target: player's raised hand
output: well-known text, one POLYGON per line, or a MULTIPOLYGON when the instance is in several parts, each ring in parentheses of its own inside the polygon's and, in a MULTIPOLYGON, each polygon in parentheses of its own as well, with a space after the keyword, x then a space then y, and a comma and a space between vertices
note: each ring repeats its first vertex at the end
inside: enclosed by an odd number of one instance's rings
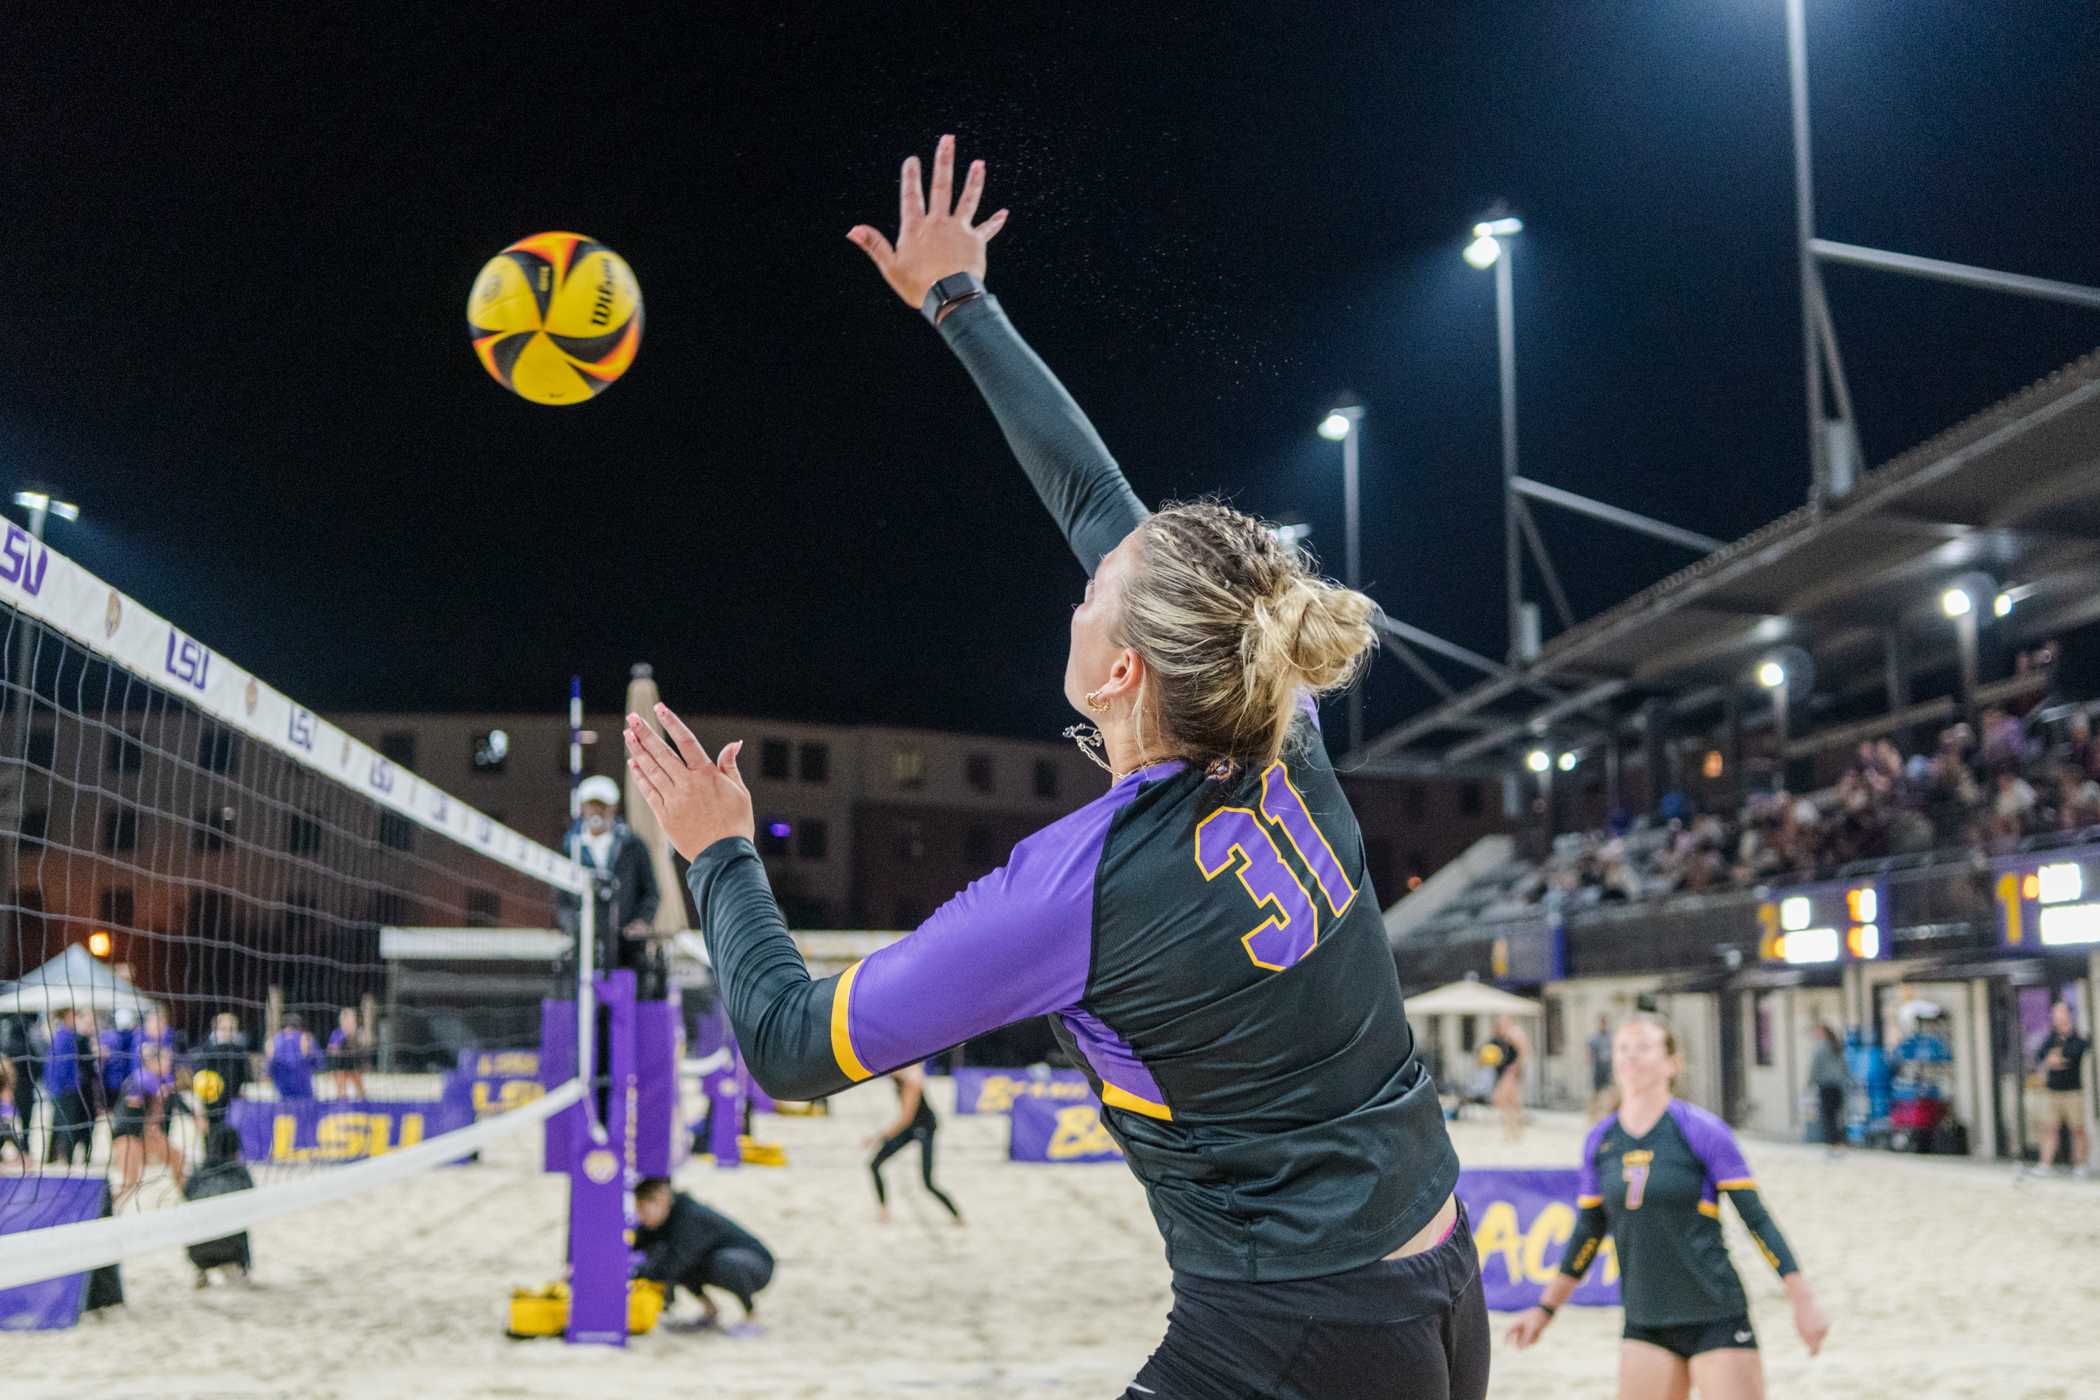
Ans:
POLYGON ((752 800, 737 771, 736 760, 743 741, 727 744, 716 759, 710 759, 684 722, 666 705, 658 704, 655 711, 670 741, 659 736, 639 715, 628 714, 624 736, 630 772, 678 853, 690 860, 718 840, 736 835, 752 841, 755 835, 752 800))
POLYGON ((987 265, 986 244, 1004 227, 1009 211, 1003 207, 981 222, 975 222, 985 183, 986 165, 981 159, 970 163, 959 197, 954 192, 955 137, 941 136, 934 157, 930 194, 922 184, 922 169, 917 155, 906 158, 901 171, 899 225, 895 246, 871 225, 856 225, 846 236, 869 256, 890 286, 909 307, 920 307, 934 281, 967 271, 983 279, 987 265))

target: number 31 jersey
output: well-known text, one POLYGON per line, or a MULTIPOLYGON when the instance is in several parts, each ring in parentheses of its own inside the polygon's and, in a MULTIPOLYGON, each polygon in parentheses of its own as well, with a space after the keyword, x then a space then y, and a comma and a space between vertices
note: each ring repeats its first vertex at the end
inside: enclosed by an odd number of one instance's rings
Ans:
POLYGON ((1431 1080, 1416 1058, 1379 906, 1366 874, 1361 833, 1335 778, 1307 703, 1277 764, 1219 782, 1177 763, 1132 776, 1103 799, 1115 807, 1099 845, 1084 992, 1052 1022, 1067 1053, 1095 1079, 1109 1127, 1145 1188, 1173 1267, 1201 1277, 1272 1280, 1336 1274, 1383 1257, 1424 1227, 1456 1186, 1458 1168, 1431 1080))

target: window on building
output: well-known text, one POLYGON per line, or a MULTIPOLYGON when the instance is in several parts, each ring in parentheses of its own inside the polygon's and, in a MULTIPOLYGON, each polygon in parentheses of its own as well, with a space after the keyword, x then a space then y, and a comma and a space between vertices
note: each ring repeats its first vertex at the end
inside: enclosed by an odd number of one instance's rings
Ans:
POLYGON ((144 766, 145 753, 143 745, 138 736, 119 730, 109 735, 107 740, 105 762, 109 771, 116 774, 128 774, 140 772, 144 766))
POLYGON ((382 734, 379 747, 382 756, 398 767, 413 770, 416 762, 416 734, 411 731, 393 731, 382 734))
POLYGON ((901 821, 892 832, 891 848, 893 857, 902 862, 916 862, 923 858, 925 849, 923 827, 918 821, 901 821))
POLYGON ((1421 782, 1409 782, 1405 788, 1405 808, 1407 819, 1415 821, 1423 820, 1426 815, 1426 788, 1421 782))
POLYGON ((916 748, 899 748, 892 752, 892 769, 894 782, 901 788, 914 789, 923 787, 926 780, 926 759, 923 751, 916 748))
POLYGON ((827 743, 817 742, 803 742, 799 748, 799 775, 801 782, 821 784, 828 782, 829 748, 827 743))
POLYGON ((138 822, 136 810, 126 807, 119 807, 105 814, 102 826, 102 849, 113 852, 127 852, 135 849, 137 842, 138 822))
POLYGON ((55 769, 55 731, 47 728, 35 728, 30 731, 25 746, 25 762, 31 767, 48 771, 55 769))
POLYGON ((1469 817, 1478 817, 1482 815, 1483 801, 1481 783, 1469 782, 1460 787, 1460 810, 1462 815, 1469 817))
POLYGON ((1462 1049, 1469 1054, 1476 1048, 1478 1037, 1477 1017, 1468 1015, 1459 1018, 1459 1024, 1462 1049))
POLYGON ((828 826, 824 819, 806 819, 801 823, 798 838, 798 855, 802 860, 821 861, 828 857, 828 826))
POLYGON ((206 771, 223 774, 232 773, 235 769, 238 736, 235 731, 216 725, 210 725, 199 734, 197 764, 206 771))
POLYGON ((978 871, 991 868, 997 861, 996 845, 992 832, 986 825, 978 824, 967 828, 963 844, 963 858, 966 864, 978 871))
POLYGON ((1753 993, 1754 1045, 1754 1060, 1757 1067, 1770 1067, 1773 1063, 1773 1009, 1777 994, 1773 992, 1753 993))
POLYGON ((511 737, 504 729, 491 729, 473 736, 471 748, 471 767, 475 772, 493 774, 502 772, 506 766, 511 752, 511 737))
POLYGON ((25 847, 41 847, 47 835, 48 827, 48 811, 44 809, 35 809, 24 813, 19 834, 19 843, 25 847))
POLYGON ((470 886, 466 893, 465 925, 469 927, 501 927, 501 896, 497 889, 479 886, 470 886))
POLYGON ((1053 761, 1045 759, 1037 759, 1034 765, 1034 792, 1038 798, 1055 799, 1059 793, 1059 768, 1053 761))
POLYGON ((379 818, 378 837, 380 844, 388 848, 405 852, 414 850, 416 824, 408 816, 392 811, 382 811, 379 818))
POLYGON ((129 886, 108 887, 101 891, 98 904, 99 919, 102 923, 120 928, 132 927, 135 916, 135 891, 129 886))
POLYGON ((229 805, 220 805, 201 809, 197 812, 192 834, 192 843, 195 850, 206 852, 222 852, 233 833, 237 816, 237 810, 229 805))
POLYGON ((1546 1056, 1556 1056, 1562 1053, 1564 1044, 1564 1008, 1560 998, 1548 997, 1545 1001, 1545 1022, 1546 1056))
POLYGON ((971 789, 978 792, 991 792, 994 788, 994 773, 993 760, 991 754, 974 752, 965 756, 965 771, 966 781, 971 789))
POLYGON ((793 825, 784 818, 770 817, 759 821, 757 832, 759 853, 766 856, 786 856, 790 854, 790 844, 793 833, 793 825))
POLYGON ((761 776, 768 779, 784 780, 790 777, 792 746, 787 740, 767 739, 761 742, 761 776))
POLYGON ((312 856, 320 853, 322 842, 322 826, 318 818, 294 811, 288 819, 286 834, 286 849, 290 854, 312 856))

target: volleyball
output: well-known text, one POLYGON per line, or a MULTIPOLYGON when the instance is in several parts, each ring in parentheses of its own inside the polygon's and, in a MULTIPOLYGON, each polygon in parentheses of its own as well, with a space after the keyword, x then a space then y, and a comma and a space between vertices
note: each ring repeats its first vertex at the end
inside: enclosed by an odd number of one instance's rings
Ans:
POLYGON ((629 370, 638 351, 643 315, 639 284, 628 264, 611 249, 581 234, 549 231, 516 241, 486 263, 475 280, 466 311, 470 341, 485 370, 501 385, 533 403, 562 405, 589 401, 629 370))
POLYGON ((197 1096, 202 1102, 209 1104, 217 1102, 224 1092, 224 1082, 222 1077, 217 1071, 206 1069, 197 1072, 192 1081, 192 1087, 197 1096))
POLYGON ((1503 1060, 1503 1050, 1497 1045, 1490 1042, 1481 1046, 1478 1053, 1478 1058, 1482 1064, 1491 1068, 1500 1066, 1503 1060))

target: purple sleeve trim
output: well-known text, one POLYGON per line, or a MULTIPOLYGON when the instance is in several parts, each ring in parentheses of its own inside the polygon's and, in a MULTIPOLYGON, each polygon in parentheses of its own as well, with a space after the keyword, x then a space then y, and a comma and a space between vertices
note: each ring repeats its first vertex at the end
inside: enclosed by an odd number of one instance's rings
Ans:
POLYGON ((882 1073, 1012 1022, 1073 1007, 1083 995, 1090 962, 1095 878, 1105 837, 1117 812, 1135 796, 1142 783, 1129 782, 1020 842, 1006 865, 971 884, 907 937, 863 960, 848 992, 845 1032, 852 1054, 873 1073, 882 1073))
POLYGON ((1061 1018, 1072 1033, 1082 1054, 1106 1089, 1119 1089, 1131 1097, 1164 1110, 1170 1108, 1156 1081, 1128 1043, 1090 1011, 1074 1008, 1063 1013, 1061 1018))
POLYGON ((1695 1105, 1674 1098, 1668 1108, 1689 1148, 1706 1170, 1702 1198, 1709 1203, 1718 1201, 1718 1185, 1723 1182, 1747 1182, 1753 1178, 1731 1130, 1719 1117, 1695 1105))

